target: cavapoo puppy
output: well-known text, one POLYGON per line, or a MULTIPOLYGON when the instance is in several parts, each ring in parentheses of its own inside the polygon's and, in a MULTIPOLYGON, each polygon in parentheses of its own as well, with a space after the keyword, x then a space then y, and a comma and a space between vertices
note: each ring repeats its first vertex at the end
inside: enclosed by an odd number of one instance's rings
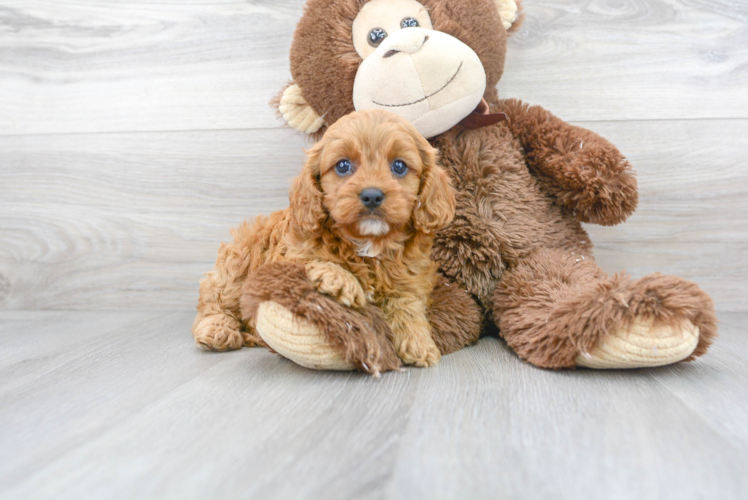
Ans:
POLYGON ((440 353, 432 337, 426 313, 430 295, 436 280, 436 266, 430 259, 434 232, 448 224, 454 216, 455 198, 448 176, 437 164, 437 153, 408 121, 388 112, 369 110, 348 115, 331 126, 319 143, 310 149, 301 175, 294 180, 290 192, 290 208, 242 225, 233 232, 235 243, 221 246, 216 266, 201 283, 198 314, 192 330, 196 341, 209 350, 225 350, 264 344, 252 327, 251 318, 242 318, 239 305, 243 281, 249 273, 265 263, 285 260, 304 263, 307 278, 321 292, 350 307, 361 308, 370 302, 382 311, 391 330, 395 348, 403 363, 418 366, 431 366, 439 361, 440 353))

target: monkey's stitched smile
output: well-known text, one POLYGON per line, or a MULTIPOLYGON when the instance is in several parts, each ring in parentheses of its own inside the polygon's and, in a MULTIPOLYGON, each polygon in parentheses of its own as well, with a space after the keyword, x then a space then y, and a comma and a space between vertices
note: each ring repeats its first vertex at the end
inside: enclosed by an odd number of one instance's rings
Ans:
POLYGON ((386 107, 403 107, 412 105, 423 101, 437 94, 443 90, 453 82, 456 77, 459 73, 463 65, 463 62, 461 62, 454 75, 438 90, 429 95, 415 101, 409 103, 403 104, 386 104, 380 103, 376 101, 372 101, 374 104, 386 107))

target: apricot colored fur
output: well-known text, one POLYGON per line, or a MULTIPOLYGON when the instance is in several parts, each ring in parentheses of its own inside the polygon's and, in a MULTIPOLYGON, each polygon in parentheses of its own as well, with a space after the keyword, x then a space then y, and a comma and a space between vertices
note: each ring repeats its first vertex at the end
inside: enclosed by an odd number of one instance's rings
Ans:
MULTIPOLYGON (((349 115, 341 120, 309 151, 302 173, 293 182, 288 209, 255 220, 251 225, 244 223, 234 233, 234 244, 221 245, 215 269, 202 281, 197 316, 193 329, 196 341, 206 349, 226 350, 263 344, 253 327, 255 303, 247 297, 242 314, 242 296, 269 296, 261 284, 243 289, 246 277, 264 264, 288 261, 303 264, 307 285, 347 306, 363 311, 370 302, 383 312, 390 330, 388 335, 398 355, 407 365, 428 366, 438 363, 440 352, 432 337, 427 314, 431 293, 436 283, 436 266, 430 258, 435 231, 447 225, 453 217, 455 201, 449 178, 437 164, 436 152, 406 120, 382 111, 369 111, 349 115), (379 188, 385 195, 384 201, 374 214, 361 203, 360 194, 364 188, 379 188), (375 219, 389 228, 382 235, 362 234, 361 221, 375 219), (356 171, 344 177, 333 170, 341 158, 349 158, 356 171), (404 177, 395 176, 390 169, 393 159, 403 159, 410 169, 404 177)), ((377 340, 367 347, 352 347, 336 340, 348 359, 373 369, 392 369, 393 363, 382 361, 383 345, 377 340)), ((276 279, 267 273, 252 275, 272 283, 276 279)), ((284 286, 301 286, 297 280, 284 281, 284 286)), ((289 289, 283 297, 294 295, 289 289)))

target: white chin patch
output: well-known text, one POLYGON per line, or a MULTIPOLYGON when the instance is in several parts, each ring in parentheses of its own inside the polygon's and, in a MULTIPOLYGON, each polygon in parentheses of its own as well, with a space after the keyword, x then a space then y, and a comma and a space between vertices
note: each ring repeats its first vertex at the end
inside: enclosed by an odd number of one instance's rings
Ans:
POLYGON ((358 222, 358 230, 361 235, 370 236, 381 236, 386 234, 390 231, 390 227, 388 223, 378 219, 366 219, 358 222))

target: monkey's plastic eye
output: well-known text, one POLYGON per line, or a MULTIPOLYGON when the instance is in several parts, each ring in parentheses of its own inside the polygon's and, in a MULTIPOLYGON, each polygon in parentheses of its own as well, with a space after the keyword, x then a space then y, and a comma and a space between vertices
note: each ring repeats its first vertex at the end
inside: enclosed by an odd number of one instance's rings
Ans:
POLYGON ((402 177, 406 175, 408 171, 408 168, 405 162, 401 160, 395 160, 392 164, 391 169, 394 174, 400 177, 402 177))
POLYGON ((401 22, 401 28, 405 29, 403 28, 417 27, 419 26, 418 22, 415 18, 411 17, 405 17, 401 22))
POLYGON ((378 47, 381 43, 387 36, 387 32, 380 28, 374 28, 369 32, 368 37, 368 43, 374 47, 378 47))
POLYGON ((347 175, 351 173, 352 167, 351 162, 346 159, 339 161, 336 165, 335 169, 338 175, 343 176, 347 175))

